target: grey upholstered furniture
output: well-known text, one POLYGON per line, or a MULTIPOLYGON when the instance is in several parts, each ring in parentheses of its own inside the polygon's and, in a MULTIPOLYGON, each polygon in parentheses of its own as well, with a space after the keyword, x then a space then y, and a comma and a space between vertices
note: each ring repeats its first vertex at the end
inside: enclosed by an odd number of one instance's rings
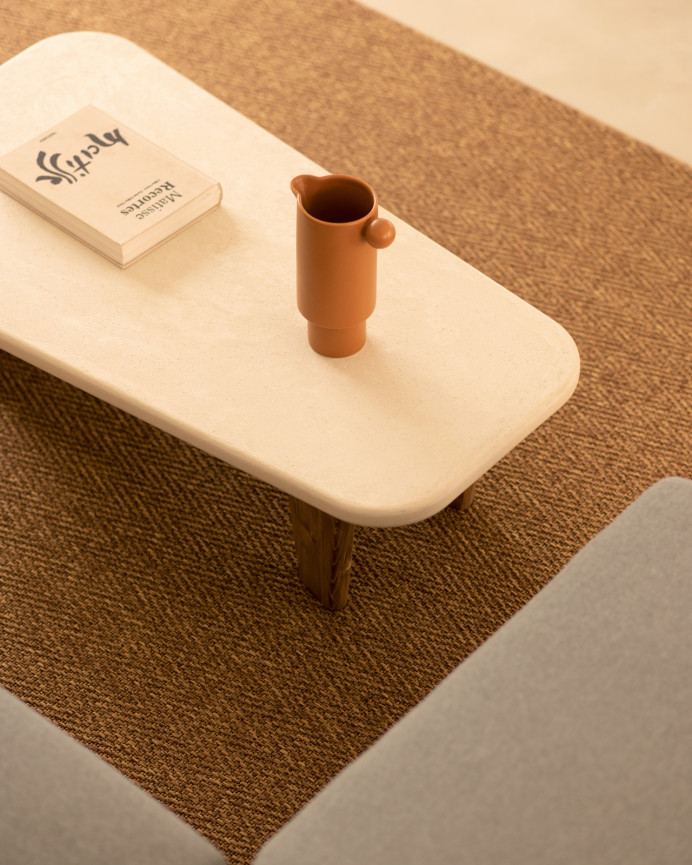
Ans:
POLYGON ((0 864, 5 865, 223 865, 225 860, 221 853, 194 830, 108 764, 5 690, 0 687, 0 864))
POLYGON ((652 487, 573 558, 554 580, 361 757, 349 766, 263 847, 255 865, 490 865, 593 865, 599 863, 674 865, 692 861, 692 481, 669 478, 652 487))

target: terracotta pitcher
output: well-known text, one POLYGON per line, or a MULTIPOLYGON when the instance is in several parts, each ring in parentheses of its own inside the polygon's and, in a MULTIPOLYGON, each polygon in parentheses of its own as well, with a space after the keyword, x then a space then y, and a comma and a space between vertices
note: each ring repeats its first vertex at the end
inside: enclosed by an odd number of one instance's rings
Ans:
POLYGON ((343 357, 353 354, 362 348, 366 339, 366 322, 376 306, 377 250, 389 246, 395 237, 395 228, 389 220, 378 218, 378 204, 375 192, 367 183, 346 175, 329 175, 321 177, 301 174, 292 180, 290 186, 297 199, 297 304, 302 315, 308 320, 308 342, 317 353, 330 357, 343 357))

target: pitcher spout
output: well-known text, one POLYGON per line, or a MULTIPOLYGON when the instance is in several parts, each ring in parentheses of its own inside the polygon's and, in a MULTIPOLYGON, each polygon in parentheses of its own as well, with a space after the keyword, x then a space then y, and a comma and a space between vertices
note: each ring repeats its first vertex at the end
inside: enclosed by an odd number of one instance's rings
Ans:
POLYGON ((297 198, 304 200, 308 197, 311 191, 319 180, 317 176, 303 174, 295 177, 293 179, 290 183, 291 190, 297 198))

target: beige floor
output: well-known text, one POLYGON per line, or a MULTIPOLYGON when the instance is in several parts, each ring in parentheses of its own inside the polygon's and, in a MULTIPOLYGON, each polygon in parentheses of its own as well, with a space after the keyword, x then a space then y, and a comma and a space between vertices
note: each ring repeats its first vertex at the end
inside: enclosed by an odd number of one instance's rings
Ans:
POLYGON ((692 165, 692 0, 522 0, 393 0, 362 0, 366 4, 417 29, 692 165))

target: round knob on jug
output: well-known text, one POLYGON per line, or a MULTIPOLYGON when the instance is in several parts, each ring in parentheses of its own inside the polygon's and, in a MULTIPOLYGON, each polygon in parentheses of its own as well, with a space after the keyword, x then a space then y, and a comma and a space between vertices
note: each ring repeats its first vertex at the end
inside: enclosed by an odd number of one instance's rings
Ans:
POLYGON ((396 232, 395 228, 391 221, 383 218, 374 218, 367 223, 364 230, 364 235, 369 244, 377 249, 382 249, 387 247, 393 242, 396 232))

